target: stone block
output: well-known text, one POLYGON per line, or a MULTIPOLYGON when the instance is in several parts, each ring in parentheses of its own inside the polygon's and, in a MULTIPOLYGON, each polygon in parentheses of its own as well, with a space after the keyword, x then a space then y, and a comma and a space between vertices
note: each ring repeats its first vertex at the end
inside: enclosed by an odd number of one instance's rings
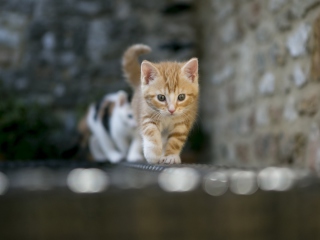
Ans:
POLYGON ((285 77, 281 78, 283 79, 281 87, 281 91, 286 94, 289 94, 291 90, 292 84, 292 78, 291 80, 290 74, 286 74, 285 77))
POLYGON ((0 26, 4 26, 8 29, 12 30, 13 31, 23 31, 29 21, 28 17, 26 15, 13 12, 2 11, 0 17, 0 26))
POLYGON ((10 30, 10 29, 3 28, 2 29, 0 25, 0 45, 9 47, 14 48, 18 48, 21 43, 22 39, 22 37, 20 33, 15 31, 10 30))
POLYGON ((300 64, 296 64, 293 70, 292 77, 292 79, 296 86, 300 88, 304 86, 307 82, 308 79, 307 78, 308 75, 306 67, 304 69, 300 64))
POLYGON ((311 58, 311 64, 310 75, 311 79, 316 81, 320 81, 320 35, 320 17, 318 17, 314 22, 312 27, 312 31, 310 39, 310 45, 311 43, 310 49, 312 57, 311 58))
POLYGON ((260 50, 256 51, 254 55, 255 61, 255 71, 260 74, 264 73, 266 71, 268 64, 268 56, 266 52, 264 51, 258 51, 260 50))
POLYGON ((235 162, 236 158, 236 153, 234 144, 230 143, 226 143, 218 144, 218 148, 219 156, 221 159, 226 160, 229 162, 235 162))
POLYGON ((287 47, 291 56, 294 57, 298 57, 306 54, 307 50, 307 41, 311 30, 310 26, 304 23, 302 23, 288 36, 287 43, 287 47))
MULTIPOLYGON (((78 16, 73 18, 68 19, 64 22, 65 28, 64 32, 63 33, 63 46, 64 50, 68 50, 72 51, 80 57, 82 57, 87 54, 86 49, 87 51, 87 42, 89 38, 88 34, 91 21, 88 21, 78 16)), ((106 22, 106 32, 109 28, 109 26, 106 22)), ((55 31, 55 35, 57 34, 55 31)))
POLYGON ((274 35, 275 30, 272 22, 268 21, 265 21, 260 24, 255 33, 256 39, 258 43, 263 44, 269 43, 272 38, 273 33, 274 35))
POLYGON ((76 123, 77 125, 77 119, 75 113, 70 111, 60 111, 59 113, 58 111, 58 116, 63 126, 67 132, 69 132, 73 131, 74 127, 73 127, 76 123))
POLYGON ((320 135, 319 128, 318 124, 314 123, 310 126, 310 127, 307 145, 306 150, 306 166, 310 169, 315 171, 319 171, 320 161, 320 135))
POLYGON ((271 123, 276 125, 277 124, 281 123, 282 119, 283 119, 282 117, 283 107, 278 105, 272 105, 268 107, 269 118, 271 123))
POLYGON ((279 11, 284 5, 290 2, 290 0, 269 0, 269 10, 273 12, 279 11))
POLYGON ((65 92, 66 92, 66 88, 65 85, 60 83, 61 84, 58 84, 54 87, 53 92, 56 97, 60 97, 64 96, 65 92))
POLYGON ((305 134, 300 132, 301 133, 295 133, 293 136, 294 147, 293 152, 294 161, 298 164, 303 163, 305 159, 307 140, 307 138, 305 134))
POLYGON ((293 153, 294 149, 294 143, 292 138, 284 134, 280 134, 279 137, 279 150, 278 161, 281 163, 293 163, 294 161, 293 153))
POLYGON ((247 120, 247 122, 249 129, 249 133, 252 133, 254 130, 257 124, 256 125, 255 113, 255 109, 253 109, 249 111, 249 114, 246 120, 247 120))
POLYGON ((229 84, 226 89, 227 101, 227 106, 229 110, 231 110, 235 108, 236 107, 235 94, 236 89, 235 88, 234 84, 229 84))
POLYGON ((236 118, 234 122, 236 135, 237 134, 243 136, 245 136, 250 134, 253 132, 255 123, 254 112, 250 109, 245 109, 241 111, 241 115, 236 118))
POLYGON ((87 53, 91 60, 91 61, 95 62, 99 62, 103 59, 105 50, 106 49, 108 48, 108 43, 109 43, 107 35, 107 31, 106 27, 108 26, 108 22, 107 22, 103 20, 94 20, 90 23, 89 27, 87 45, 87 53))
POLYGON ((56 45, 55 34, 52 32, 47 32, 42 38, 42 45, 44 50, 53 51, 56 45))
POLYGON ((22 0, 24 1, 18 0, 9 0, 3 1, 4 0, 0 1, 0 5, 1 9, 2 10, 10 12, 14 12, 16 13, 28 15, 32 15, 34 11, 35 6, 38 1, 30 0, 22 0), (2 5, 3 3, 3 6, 1 6, 2 5))
POLYGON ((261 15, 263 11, 263 10, 261 6, 261 2, 257 1, 253 1, 245 5, 241 13, 241 16, 244 22, 248 27, 253 28, 254 28, 260 23, 261 15))
POLYGON ((255 117, 255 121, 258 127, 259 126, 266 126, 270 124, 269 114, 268 112, 268 108, 267 104, 263 103, 256 106, 255 117))
POLYGON ((229 65, 225 65, 227 66, 223 67, 221 71, 215 72, 214 76, 213 74, 212 82, 216 85, 218 85, 230 79, 234 74, 234 70, 233 66, 229 65))
POLYGON ((241 104, 247 101, 248 100, 252 99, 255 94, 255 87, 254 83, 253 76, 247 75, 249 76, 245 76, 242 78, 237 79, 236 85, 235 100, 238 104, 241 104))
POLYGON ((237 160, 238 158, 240 162, 245 163, 249 162, 249 160, 250 148, 248 144, 241 143, 237 143, 235 146, 235 156, 237 160))
POLYGON ((274 75, 270 72, 268 72, 263 75, 261 80, 260 81, 259 88, 259 92, 264 95, 270 95, 274 93, 275 89, 275 79, 274 75))
POLYGON ((293 20, 291 16, 291 14, 289 10, 284 10, 276 15, 275 20, 277 28, 281 31, 286 31, 290 29, 292 24, 293 20))
POLYGON ((253 133, 254 130, 256 125, 255 116, 255 111, 250 109, 251 110, 248 110, 244 111, 243 122, 244 122, 243 125, 244 125, 242 133, 245 134, 249 134, 253 133))
POLYGON ((75 6, 76 9, 75 9, 78 13, 83 14, 89 16, 93 16, 99 14, 102 9, 102 7, 100 3, 96 1, 79 1, 75 6))
POLYGON ((237 79, 241 78, 244 79, 249 78, 253 78, 257 68, 259 67, 257 63, 257 65, 255 65, 256 60, 254 54, 255 53, 252 46, 255 44, 254 39, 251 37, 247 38, 245 38, 243 42, 239 45, 234 53, 233 58, 236 58, 236 62, 237 66, 238 67, 236 77, 237 75, 237 79))
POLYGON ((254 141, 254 148, 256 160, 258 162, 268 159, 269 159, 273 162, 275 162, 278 157, 279 153, 279 136, 278 134, 264 133, 266 134, 261 134, 257 135, 254 141))
POLYGON ((282 163, 287 163, 291 164, 295 163, 297 165, 301 164, 304 160, 306 152, 307 142, 307 138, 305 134, 300 132, 292 134, 290 134, 284 135, 286 134, 281 134, 279 141, 279 161, 282 163))
POLYGON ((312 94, 314 95, 304 97, 298 102, 297 107, 298 111, 300 115, 305 115, 312 116, 316 114, 318 110, 319 106, 319 96, 316 94, 312 94))
POLYGON ((64 53, 59 54, 59 58, 58 56, 59 61, 59 65, 61 65, 63 67, 70 66, 74 64, 76 60, 76 56, 73 52, 69 51, 65 51, 64 53))
POLYGON ((15 60, 14 55, 14 51, 12 49, 4 48, 0 48, 0 68, 6 69, 10 67, 11 67, 15 60))
POLYGON ((226 123, 221 121, 220 119, 215 119, 213 122, 213 129, 217 129, 212 133, 215 140, 216 139, 217 139, 216 141, 217 145, 220 141, 221 140, 220 137, 221 136, 225 135, 225 125, 226 123))
POLYGON ((130 3, 126 1, 116 1, 116 14, 117 18, 122 19, 127 19, 131 13, 131 10, 130 3))
MULTIPOLYGON (((165 24, 167 26, 165 30, 167 35, 169 36, 173 39, 182 39, 181 42, 194 42, 194 38, 195 34, 193 26, 189 25, 189 24, 173 23, 170 21, 162 23, 165 24), (182 40, 184 39, 189 39, 186 41, 182 40)), ((187 48, 188 48, 188 46, 184 47, 187 48)), ((191 47, 190 45, 189 49, 191 47)))
MULTIPOLYGON (((224 92, 217 92, 213 91, 212 86, 205 86, 202 88, 202 92, 200 96, 200 103, 202 113, 206 115, 208 119, 212 117, 220 115, 225 113, 227 108, 226 106, 226 102, 227 102, 225 94, 222 93, 224 92)), ((203 120, 207 121, 207 118, 203 120)))
POLYGON ((224 144, 216 144, 217 146, 217 156, 218 154, 217 158, 219 159, 223 159, 226 160, 227 158, 227 146, 224 144))
POLYGON ((235 8, 235 3, 234 1, 218 0, 213 0, 212 2, 211 0, 211 5, 215 12, 215 19, 216 21, 220 21, 224 20, 228 17, 234 12, 235 8))
POLYGON ((274 42, 270 48, 269 49, 269 55, 271 60, 270 62, 275 66, 283 66, 286 62, 287 58, 287 54, 285 46, 282 42, 274 42))
POLYGON ((298 118, 298 114, 295 107, 296 101, 294 97, 292 96, 290 96, 286 101, 284 108, 283 115, 284 119, 290 122, 294 122, 298 118))
POLYGON ((18 91, 21 91, 26 90, 29 84, 29 82, 27 78, 25 77, 19 77, 21 78, 17 78, 14 83, 15 87, 18 91))
MULTIPOLYGON (((132 8, 137 9, 139 9, 151 11, 160 11, 160 10, 164 11, 165 9, 174 8, 174 3, 172 4, 169 3, 171 2, 163 1, 148 1, 134 0, 130 0, 129 2, 132 8)), ((108 1, 106 1, 105 5, 108 5, 108 1)), ((173 13, 178 11, 170 11, 173 12, 173 13)), ((105 0, 101 0, 103 1, 105 0)))
POLYGON ((236 40, 240 38, 240 28, 236 19, 234 18, 232 18, 225 23, 224 26, 220 28, 220 37, 223 43, 228 44, 232 43, 236 40))
MULTIPOLYGON (((216 113, 220 114, 225 113, 227 110, 227 102, 228 104, 227 95, 222 91, 217 93, 218 97, 217 95, 217 108, 218 112, 216 113)), ((208 103, 208 107, 211 106, 212 108, 212 104, 211 102, 207 100, 206 102, 208 103)))
POLYGON ((235 153, 235 148, 234 144, 230 143, 228 143, 227 146, 227 160, 231 162, 234 162, 236 160, 235 153))
POLYGON ((320 3, 320 1, 318 0, 306 0, 300 1, 302 0, 293 0, 292 4, 291 5, 291 13, 294 17, 298 18, 302 18, 307 12, 307 11, 311 9, 320 3))

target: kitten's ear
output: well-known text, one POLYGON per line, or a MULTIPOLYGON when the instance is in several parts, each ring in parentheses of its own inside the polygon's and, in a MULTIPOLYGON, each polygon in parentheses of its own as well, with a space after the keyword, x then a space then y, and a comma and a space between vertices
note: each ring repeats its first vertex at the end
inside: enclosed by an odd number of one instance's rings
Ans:
POLYGON ((158 72, 156 68, 151 62, 144 60, 141 65, 141 79, 142 83, 146 85, 150 83, 150 81, 153 81, 156 77, 158 72))
POLYGON ((119 106, 122 106, 128 102, 128 98, 127 93, 123 91, 119 91, 118 94, 117 103, 115 103, 119 106))
POLYGON ((196 58, 192 58, 186 63, 185 64, 181 69, 182 73, 192 82, 195 82, 197 80, 198 74, 198 59, 196 58))

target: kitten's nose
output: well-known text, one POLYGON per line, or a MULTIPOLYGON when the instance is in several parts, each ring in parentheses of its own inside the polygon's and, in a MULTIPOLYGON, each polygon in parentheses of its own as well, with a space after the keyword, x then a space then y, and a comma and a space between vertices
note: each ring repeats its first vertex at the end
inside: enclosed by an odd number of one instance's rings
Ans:
POLYGON ((175 109, 169 109, 169 111, 172 115, 175 111, 175 109))

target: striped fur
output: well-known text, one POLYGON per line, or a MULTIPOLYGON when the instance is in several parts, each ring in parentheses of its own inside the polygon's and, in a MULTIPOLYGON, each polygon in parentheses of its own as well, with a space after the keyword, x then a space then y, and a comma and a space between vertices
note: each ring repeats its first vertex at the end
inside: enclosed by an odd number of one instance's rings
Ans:
POLYGON ((143 61, 140 68, 137 63, 137 58, 144 49, 148 49, 148 46, 138 44, 129 48, 124 56, 123 63, 126 63, 123 68, 126 76, 132 76, 128 79, 134 87, 134 94, 132 102, 135 116, 138 122, 139 129, 142 139, 144 156, 149 163, 165 163, 172 164, 181 162, 180 157, 180 153, 186 141, 191 128, 196 118, 198 103, 198 94, 199 90, 198 81, 198 60, 193 58, 187 62, 182 63, 176 62, 170 62, 152 63, 148 61, 143 61), (136 61, 125 59, 129 54, 136 57, 136 61), (185 94, 185 99, 181 101, 177 100, 180 94, 185 94), (160 101, 157 95, 165 95, 165 101, 160 101))
POLYGON ((124 71, 125 77, 128 81, 129 84, 134 88, 140 86, 140 64, 138 60, 139 55, 145 54, 150 52, 151 51, 150 47, 147 46, 142 44, 136 44, 138 45, 134 45, 127 50, 124 54, 122 62, 123 69, 124 71))

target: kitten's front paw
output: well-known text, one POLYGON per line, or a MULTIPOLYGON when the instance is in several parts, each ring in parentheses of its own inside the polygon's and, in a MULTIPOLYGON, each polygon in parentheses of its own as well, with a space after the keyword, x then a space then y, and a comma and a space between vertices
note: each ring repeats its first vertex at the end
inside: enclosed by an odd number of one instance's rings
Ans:
POLYGON ((130 162, 137 162, 142 161, 144 160, 144 156, 143 158, 142 154, 138 153, 129 153, 127 157, 127 161, 130 162))
POLYGON ((110 153, 109 159, 111 163, 117 163, 121 161, 124 157, 121 153, 115 152, 111 152, 113 153, 110 153))
POLYGON ((165 156, 161 157, 159 163, 170 164, 180 164, 181 162, 180 156, 178 155, 167 155, 169 156, 165 156))
POLYGON ((159 163, 160 156, 158 156, 152 152, 146 152, 144 155, 148 163, 155 164, 159 163))

